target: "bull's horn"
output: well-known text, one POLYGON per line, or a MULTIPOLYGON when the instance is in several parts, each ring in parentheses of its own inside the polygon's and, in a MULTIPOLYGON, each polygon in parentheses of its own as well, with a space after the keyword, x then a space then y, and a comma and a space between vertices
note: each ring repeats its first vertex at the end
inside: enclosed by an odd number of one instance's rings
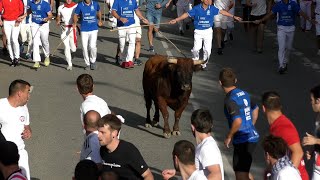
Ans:
POLYGON ((177 64, 177 59, 175 58, 168 58, 168 63, 177 64))
POLYGON ((195 60, 193 61, 195 66, 196 65, 197 65, 205 63, 205 61, 203 60, 195 60))

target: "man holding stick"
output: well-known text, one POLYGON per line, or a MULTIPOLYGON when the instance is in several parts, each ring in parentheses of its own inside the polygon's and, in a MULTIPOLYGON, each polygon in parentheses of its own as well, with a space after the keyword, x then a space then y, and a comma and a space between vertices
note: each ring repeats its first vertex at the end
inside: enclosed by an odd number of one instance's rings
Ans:
POLYGON ((73 17, 75 9, 78 5, 71 0, 66 0, 66 3, 65 3, 58 8, 56 21, 58 26, 60 25, 62 27, 62 31, 61 38, 65 47, 64 51, 68 65, 67 70, 72 70, 72 64, 71 59, 72 61, 71 52, 76 52, 77 43, 76 28, 73 28, 73 17), (61 22, 65 24, 62 25, 61 22))
POLYGON ((202 64, 202 68, 205 69, 210 57, 212 44, 212 31, 214 16, 220 13, 221 14, 232 18, 238 21, 239 21, 243 20, 239 17, 235 16, 224 10, 220 10, 213 5, 212 4, 212 0, 203 0, 201 4, 198 5, 193 8, 188 12, 183 14, 177 18, 169 22, 170 24, 174 24, 188 17, 190 17, 194 18, 194 24, 195 28, 194 33, 194 46, 192 50, 191 51, 193 56, 192 60, 199 60, 199 52, 202 47, 202 41, 203 43, 203 60, 207 61, 205 62, 207 63, 202 64))
POLYGON ((119 39, 120 55, 121 67, 124 68, 133 68, 134 66, 133 59, 135 47, 136 35, 136 28, 134 16, 134 12, 136 14, 140 20, 141 20, 148 25, 149 21, 143 17, 138 7, 136 0, 128 0, 130 1, 122 0, 115 0, 113 5, 112 8, 112 14, 117 20, 118 31, 119 39), (128 36, 129 42, 128 48, 126 54, 124 54, 124 50, 127 36, 128 36))

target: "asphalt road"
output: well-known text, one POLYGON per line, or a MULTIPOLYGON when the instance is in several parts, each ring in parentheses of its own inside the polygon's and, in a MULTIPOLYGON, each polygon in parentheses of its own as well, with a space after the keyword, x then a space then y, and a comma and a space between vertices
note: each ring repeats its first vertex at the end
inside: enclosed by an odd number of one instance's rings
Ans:
MULTIPOLYGON (((232 67, 238 75, 238 86, 251 94, 253 99, 260 105, 260 95, 267 90, 276 90, 281 94, 284 113, 293 121, 302 138, 306 132, 313 132, 313 124, 314 114, 311 109, 310 104, 309 89, 319 82, 320 62, 316 55, 315 32, 303 33, 297 28, 294 44, 295 50, 291 57, 288 74, 280 75, 276 72, 277 68, 277 50, 275 26, 269 21, 265 34, 264 50, 262 54, 255 54, 251 50, 247 35, 240 24, 236 24, 234 34, 234 41, 227 44, 223 56, 218 56, 213 48, 208 70, 195 73, 193 77, 193 90, 191 99, 181 118, 180 124, 181 136, 164 139, 162 135, 162 121, 159 122, 161 127, 149 129, 144 127, 146 112, 144 105, 142 85, 142 76, 143 66, 128 70, 116 66, 114 58, 118 40, 116 32, 110 32, 108 28, 104 27, 99 30, 98 45, 98 69, 94 71, 84 71, 85 64, 82 58, 82 52, 81 41, 78 45, 78 49, 73 60, 74 66, 73 71, 66 71, 67 64, 64 58, 62 45, 58 50, 56 54, 51 58, 52 62, 48 68, 43 66, 37 71, 30 69, 34 63, 25 61, 17 68, 9 67, 8 57, 0 56, 0 97, 6 97, 8 93, 8 86, 12 80, 19 78, 29 81, 35 87, 28 105, 30 113, 33 135, 31 139, 26 141, 26 148, 29 153, 29 162, 33 179, 50 180, 60 180, 70 179, 74 172, 74 168, 79 158, 78 152, 81 148, 83 137, 81 128, 79 107, 82 100, 76 88, 75 80, 81 73, 88 73, 93 76, 95 83, 94 93, 106 100, 111 110, 123 116, 126 120, 120 137, 135 144, 140 150, 156 179, 161 179, 161 171, 166 168, 173 168, 171 153, 174 143, 179 140, 184 139, 195 142, 190 130, 190 115, 196 108, 209 108, 214 118, 213 136, 219 142, 219 146, 223 156, 226 179, 234 179, 232 168, 232 149, 226 149, 222 144, 228 128, 223 112, 223 104, 224 94, 219 86, 218 79, 218 74, 222 67, 232 67)), ((193 45, 193 34, 192 30, 187 31, 184 37, 178 35, 177 25, 163 25, 160 30, 168 38, 187 56, 191 56, 190 50, 193 45)), ((155 43, 156 53, 165 55, 182 56, 172 45, 162 38, 156 38, 155 43)), ((256 148, 252 172, 257 179, 262 179, 261 174, 265 165, 263 153, 260 145, 256 148)), ((60 32, 53 22, 51 23, 50 42, 50 48, 52 52, 60 42, 59 37, 60 32)), ((261 110, 256 126, 262 138, 268 131, 268 124, 261 110)), ((142 43, 141 59, 145 62, 151 54, 145 50, 149 48, 144 28, 142 43)), ((174 13, 169 10, 165 10, 162 22, 174 17, 174 13)), ((170 115, 171 129, 173 124, 173 114, 171 110, 170 115)), ((311 163, 307 162, 309 173, 311 170, 311 163)))

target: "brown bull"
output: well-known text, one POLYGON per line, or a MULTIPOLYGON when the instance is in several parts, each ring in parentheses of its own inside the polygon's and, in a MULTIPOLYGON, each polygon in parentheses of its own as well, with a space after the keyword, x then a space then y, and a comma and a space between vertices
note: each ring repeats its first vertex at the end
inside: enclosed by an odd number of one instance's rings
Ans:
POLYGON ((175 111, 175 121, 172 134, 175 135, 180 135, 179 126, 179 121, 182 113, 188 103, 189 97, 191 93, 192 87, 192 78, 193 72, 201 69, 201 64, 205 62, 202 60, 193 61, 192 59, 188 58, 169 58, 165 56, 160 55, 156 55, 149 58, 145 65, 143 76, 143 83, 144 95, 146 106, 147 112, 146 123, 146 127, 157 126, 159 121, 159 108, 161 112, 164 120, 164 127, 163 132, 165 138, 170 138, 171 132, 168 121, 169 115, 167 108, 168 106, 175 111), (153 100, 155 107, 155 112, 154 117, 152 122, 150 116, 150 109, 152 105, 153 100))

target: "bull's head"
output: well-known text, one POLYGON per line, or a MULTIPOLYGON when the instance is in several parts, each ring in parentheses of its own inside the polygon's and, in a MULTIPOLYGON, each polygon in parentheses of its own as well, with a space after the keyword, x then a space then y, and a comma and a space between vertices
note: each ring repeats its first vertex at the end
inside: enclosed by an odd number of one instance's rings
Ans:
POLYGON ((187 90, 191 90, 192 78, 193 72, 201 68, 195 68, 198 67, 206 61, 200 60, 193 60, 189 58, 184 58, 180 59, 174 58, 168 58, 168 62, 172 64, 175 64, 175 73, 176 79, 182 90, 187 91, 187 90))

